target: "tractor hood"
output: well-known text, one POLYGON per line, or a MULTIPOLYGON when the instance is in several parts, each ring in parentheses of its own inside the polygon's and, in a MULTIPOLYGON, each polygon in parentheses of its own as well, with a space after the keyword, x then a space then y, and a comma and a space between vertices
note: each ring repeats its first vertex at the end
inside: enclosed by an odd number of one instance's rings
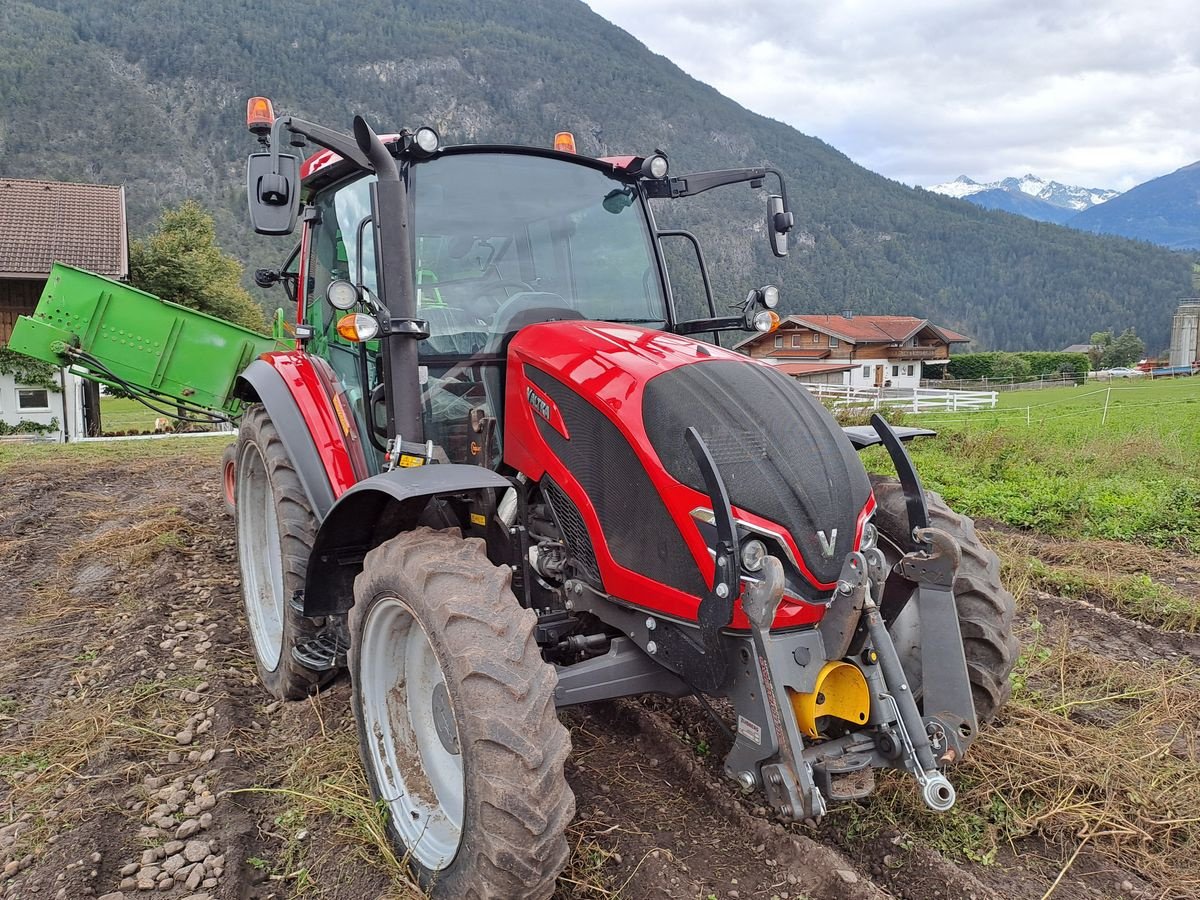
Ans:
POLYGON ((808 596, 830 589, 837 580, 845 555, 857 545, 863 519, 871 504, 870 482, 852 445, 826 410, 800 385, 765 364, 724 349, 682 337, 629 325, 579 321, 536 324, 521 330, 510 343, 505 460, 534 479, 547 474, 578 508, 586 525, 597 524, 603 534, 591 534, 598 570, 611 591, 604 559, 695 596, 711 581, 712 559, 693 512, 709 505, 702 478, 684 440, 685 429, 695 427, 707 444, 725 482, 737 517, 786 538, 782 550, 810 586, 808 596))

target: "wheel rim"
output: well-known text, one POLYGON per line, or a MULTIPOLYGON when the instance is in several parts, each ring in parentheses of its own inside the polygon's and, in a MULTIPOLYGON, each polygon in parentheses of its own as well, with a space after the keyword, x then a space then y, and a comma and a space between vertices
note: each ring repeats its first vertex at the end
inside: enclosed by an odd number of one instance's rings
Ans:
POLYGON ((386 596, 370 609, 363 624, 355 688, 360 698, 365 736, 365 753, 394 828, 417 862, 432 872, 446 868, 455 859, 461 840, 465 800, 465 778, 457 728, 442 669, 426 631, 401 599, 386 596))
POLYGON ((236 507, 236 467, 234 459, 230 459, 224 463, 222 472, 224 489, 226 502, 232 507, 236 507))
POLYGON ((236 465, 237 483, 236 513, 238 552, 247 617, 256 656, 265 670, 273 672, 278 667, 282 652, 284 607, 285 603, 279 525, 273 494, 262 455, 255 443, 248 443, 236 465))

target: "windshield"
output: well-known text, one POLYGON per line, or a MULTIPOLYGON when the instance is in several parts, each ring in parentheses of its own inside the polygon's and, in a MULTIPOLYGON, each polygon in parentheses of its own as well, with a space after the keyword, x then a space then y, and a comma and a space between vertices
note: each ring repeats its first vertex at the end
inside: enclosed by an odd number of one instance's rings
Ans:
POLYGON ((665 327, 665 304, 645 218, 633 187, 590 167, 548 157, 498 153, 449 155, 413 167, 411 183, 418 315, 430 322, 431 337, 422 344, 422 355, 465 355, 501 353, 503 336, 531 322, 580 318, 641 323, 650 327, 665 327))

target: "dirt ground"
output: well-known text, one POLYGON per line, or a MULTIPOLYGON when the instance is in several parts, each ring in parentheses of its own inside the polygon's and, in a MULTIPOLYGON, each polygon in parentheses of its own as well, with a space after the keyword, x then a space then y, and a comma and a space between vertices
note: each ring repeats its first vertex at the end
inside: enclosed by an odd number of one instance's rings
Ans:
MULTIPOLYGON (((0 613, 5 620, 0 665, 0 895, 6 898, 222 898, 374 898, 415 896, 380 842, 354 757, 353 725, 344 678, 310 701, 278 705, 258 690, 238 593, 232 522, 223 512, 215 469, 220 447, 205 446, 143 458, 133 450, 83 464, 19 459, 0 470, 0 613)), ((1064 863, 1062 849, 1032 838, 1009 846, 986 866, 945 855, 897 827, 869 828, 871 802, 812 827, 777 825, 718 775, 726 738, 694 699, 619 701, 563 714, 574 743, 567 774, 577 797, 577 815, 569 833, 574 853, 557 898, 808 898, 1044 898, 1083 898, 1180 896, 1084 849, 1056 884, 1064 863)), ((1068 628, 1071 641, 1112 660, 1200 659, 1197 637, 1149 629, 1089 604, 1032 592, 1023 599, 1022 618, 1050 636, 1068 628)), ((1195 560, 1168 559, 1162 565, 1187 575, 1182 590, 1200 589, 1195 560)))

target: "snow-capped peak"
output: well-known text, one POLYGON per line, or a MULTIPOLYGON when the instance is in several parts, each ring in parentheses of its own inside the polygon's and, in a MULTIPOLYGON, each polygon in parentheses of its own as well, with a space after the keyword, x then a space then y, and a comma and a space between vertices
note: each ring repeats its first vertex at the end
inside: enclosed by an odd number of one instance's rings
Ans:
POLYGON ((962 198, 981 191, 987 190, 989 186, 979 184, 965 175, 960 175, 952 181, 944 184, 929 188, 932 191, 956 198, 962 198))
POLYGON ((1048 181, 1030 172, 1019 178, 1010 177, 989 183, 979 183, 966 176, 962 175, 950 182, 930 187, 930 191, 957 198, 964 198, 984 191, 999 190, 1027 195, 1059 207, 1080 211, 1107 201, 1118 195, 1118 191, 1096 188, 1087 188, 1063 184, 1056 181, 1048 181))

